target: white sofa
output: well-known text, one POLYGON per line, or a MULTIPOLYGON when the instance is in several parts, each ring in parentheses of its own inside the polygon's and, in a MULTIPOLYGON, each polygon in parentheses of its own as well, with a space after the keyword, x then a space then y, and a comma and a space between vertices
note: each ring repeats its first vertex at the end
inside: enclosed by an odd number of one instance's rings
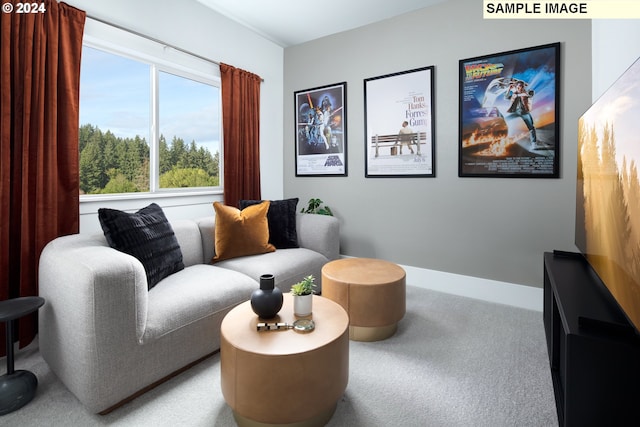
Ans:
POLYGON ((259 276, 267 273, 275 275, 276 285, 284 292, 288 292, 292 284, 311 274, 320 279, 323 264, 339 257, 339 223, 335 217, 309 214, 295 214, 299 248, 279 249, 274 252, 231 259, 210 264, 214 251, 214 216, 195 221, 182 220, 171 223, 183 255, 184 269, 165 278, 148 291, 144 267, 136 258, 109 247, 103 235, 72 235, 57 238, 48 244, 41 254, 39 270, 39 293, 46 301, 39 313, 39 345, 41 354, 51 369, 72 393, 93 413, 106 413, 171 376, 219 350, 221 321, 228 311, 236 305, 249 299, 252 292, 259 287, 259 276))

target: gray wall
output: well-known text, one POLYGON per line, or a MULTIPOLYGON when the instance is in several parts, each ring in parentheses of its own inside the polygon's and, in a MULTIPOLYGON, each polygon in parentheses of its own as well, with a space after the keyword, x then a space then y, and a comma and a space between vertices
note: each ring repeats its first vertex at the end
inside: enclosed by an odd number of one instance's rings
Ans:
POLYGON ((284 58, 284 197, 300 197, 302 204, 311 197, 320 197, 341 221, 341 253, 345 255, 382 258, 406 265, 538 287, 542 286, 542 253, 553 249, 574 250, 574 208, 578 117, 591 105, 591 21, 584 20, 482 20, 482 2, 475 0, 450 0, 444 3, 393 19, 285 49, 284 58), (560 179, 458 178, 458 61, 461 59, 561 41, 560 179), (435 65, 436 178, 364 178, 364 122, 363 79, 431 65, 435 65), (348 177, 295 177, 293 91, 347 81, 348 177))
POLYGON ((592 20, 592 98, 594 102, 640 57, 640 19, 614 19, 612 20, 592 20))

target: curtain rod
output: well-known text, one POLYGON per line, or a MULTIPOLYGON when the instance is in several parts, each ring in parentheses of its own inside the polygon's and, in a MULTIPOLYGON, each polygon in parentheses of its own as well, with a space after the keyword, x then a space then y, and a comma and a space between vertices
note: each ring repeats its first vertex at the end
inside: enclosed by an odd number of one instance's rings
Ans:
MULTIPOLYGON (((132 34, 146 39, 189 55, 200 59, 213 64, 220 66, 220 62, 215 61, 200 55, 187 50, 165 42, 158 39, 124 27, 87 14, 87 18, 89 18, 93 20, 112 27, 132 34)), ((260 81, 264 82, 263 77, 260 81)))
POLYGON ((158 39, 124 27, 87 14, 87 18, 91 19, 98 22, 135 35, 157 43, 162 45, 201 59, 219 66, 220 63, 207 58, 184 49, 170 44, 158 39))

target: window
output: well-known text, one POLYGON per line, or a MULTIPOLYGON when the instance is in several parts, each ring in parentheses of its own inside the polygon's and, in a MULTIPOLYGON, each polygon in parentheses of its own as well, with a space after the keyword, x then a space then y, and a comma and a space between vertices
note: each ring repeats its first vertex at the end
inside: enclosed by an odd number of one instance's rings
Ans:
POLYGON ((159 72, 159 127, 160 131, 159 146, 159 187, 163 189, 186 187, 219 187, 219 139, 216 135, 218 115, 219 89, 209 85, 164 72, 159 72), (171 140, 166 139, 171 134, 171 140))
POLYGON ((117 35, 131 40, 104 41, 110 37, 88 37, 85 32, 85 43, 83 47, 80 86, 80 195, 105 195, 168 192, 172 193, 220 190, 220 175, 221 128, 219 70, 213 71, 214 65, 182 53, 164 47, 131 34, 117 35))

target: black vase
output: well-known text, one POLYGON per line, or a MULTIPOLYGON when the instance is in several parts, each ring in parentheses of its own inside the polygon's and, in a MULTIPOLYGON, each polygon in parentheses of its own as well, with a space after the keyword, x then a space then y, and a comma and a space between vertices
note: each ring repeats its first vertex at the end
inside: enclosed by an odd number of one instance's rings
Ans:
POLYGON ((269 319, 275 317, 282 307, 283 303, 283 295, 280 289, 275 286, 275 282, 274 275, 270 274, 265 274, 260 277, 260 288, 254 291, 251 296, 251 306, 253 310, 260 318, 269 319))

